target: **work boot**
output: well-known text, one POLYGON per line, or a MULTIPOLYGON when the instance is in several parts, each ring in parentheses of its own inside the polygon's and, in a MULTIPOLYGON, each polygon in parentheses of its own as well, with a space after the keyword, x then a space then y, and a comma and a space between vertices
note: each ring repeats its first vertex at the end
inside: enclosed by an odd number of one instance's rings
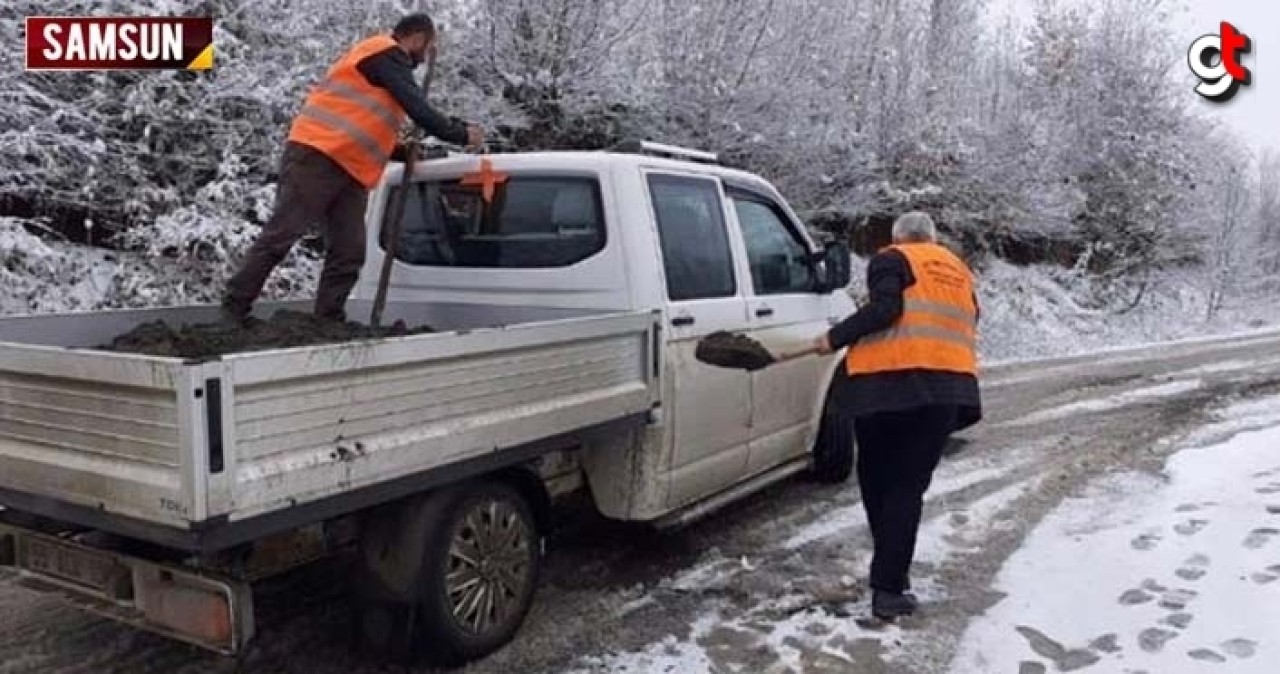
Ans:
POLYGON ((912 615, 918 607, 918 602, 913 595, 891 593, 875 589, 872 599, 872 613, 878 619, 886 621, 892 621, 899 617, 912 615))

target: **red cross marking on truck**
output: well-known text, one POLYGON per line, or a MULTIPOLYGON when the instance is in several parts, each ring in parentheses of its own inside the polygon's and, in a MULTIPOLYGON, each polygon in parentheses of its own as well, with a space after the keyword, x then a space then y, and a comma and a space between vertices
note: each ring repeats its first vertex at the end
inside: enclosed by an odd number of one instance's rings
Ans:
POLYGON ((505 173, 495 171, 490 160, 482 157, 480 164, 480 169, 476 172, 464 174, 460 183, 464 186, 481 186, 482 197, 486 203, 491 203, 496 192, 497 185, 505 183, 510 176, 505 173))

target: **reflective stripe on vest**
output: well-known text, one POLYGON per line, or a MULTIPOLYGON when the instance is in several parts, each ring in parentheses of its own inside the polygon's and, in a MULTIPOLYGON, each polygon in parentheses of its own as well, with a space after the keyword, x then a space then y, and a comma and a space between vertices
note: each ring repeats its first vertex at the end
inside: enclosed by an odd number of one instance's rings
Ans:
POLYGON ((364 40, 354 46, 331 67, 324 80, 312 88, 291 127, 289 139, 315 148, 330 157, 366 188, 373 188, 380 179, 392 152, 399 129, 406 116, 404 110, 387 90, 370 84, 357 67, 360 61, 369 56, 396 46, 396 42, 387 35, 379 35, 364 40))
POLYGON ((377 100, 364 94, 354 87, 350 86, 339 81, 323 81, 315 89, 326 91, 346 98, 359 105, 380 118, 385 125, 392 128, 398 129, 401 121, 394 110, 390 109, 377 100))
POLYGON ((334 128, 350 137, 357 147, 364 152, 370 162, 376 162, 383 161, 383 154, 379 143, 354 124, 345 118, 313 105, 307 105, 298 113, 300 117, 311 118, 322 124, 334 128))
POLYGON ((846 370, 851 375, 918 369, 977 374, 976 342, 976 308, 973 304, 973 281, 967 266, 946 249, 936 244, 907 244, 892 247, 906 258, 916 282, 904 291, 903 314, 890 328, 864 337, 849 348, 846 357, 846 370))

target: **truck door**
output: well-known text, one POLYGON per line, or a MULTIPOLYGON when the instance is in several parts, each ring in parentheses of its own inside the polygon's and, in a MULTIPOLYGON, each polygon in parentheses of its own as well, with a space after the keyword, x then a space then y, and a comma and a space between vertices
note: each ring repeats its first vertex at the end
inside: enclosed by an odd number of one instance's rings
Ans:
POLYGON ((710 366, 697 361, 694 354, 698 340, 717 330, 741 331, 747 325, 745 301, 735 265, 722 186, 719 179, 689 174, 647 173, 646 179, 660 242, 667 302, 668 358, 667 363, 673 406, 664 410, 674 426, 671 507, 680 506, 722 490, 745 477, 751 417, 751 384, 748 372, 710 366))
MULTIPOLYGON (((829 329, 829 297, 818 292, 816 272, 808 258, 809 248, 799 229, 800 225, 771 197, 752 190, 730 187, 727 192, 744 243, 749 269, 747 308, 750 336, 767 346, 776 355, 808 348, 814 337, 829 329)), ((812 356, 780 363, 751 374, 753 409, 747 474, 754 475, 807 452, 821 401, 825 395, 832 358, 812 356)))

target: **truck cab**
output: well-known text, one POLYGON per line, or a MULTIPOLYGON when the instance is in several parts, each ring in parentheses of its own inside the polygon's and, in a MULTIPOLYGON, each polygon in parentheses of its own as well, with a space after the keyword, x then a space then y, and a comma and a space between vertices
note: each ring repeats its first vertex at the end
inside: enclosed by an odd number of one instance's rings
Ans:
MULTIPOLYGON (((610 152, 557 152, 481 155, 457 154, 422 162, 413 174, 394 251, 389 294, 398 301, 454 303, 473 306, 506 305, 542 312, 649 310, 661 317, 658 372, 663 400, 652 412, 651 423, 639 437, 595 438, 583 454, 584 475, 603 515, 621 520, 669 522, 688 519, 742 494, 805 469, 815 444, 837 356, 801 358, 754 371, 713 367, 694 358, 698 341, 719 330, 750 336, 776 354, 799 351, 856 308, 844 289, 848 282, 847 252, 841 245, 820 250, 783 197, 762 177, 721 165, 714 154, 644 141, 610 152)), ((404 166, 395 164, 370 199, 367 264, 355 296, 372 299, 387 250, 395 193, 403 187, 404 166)))

